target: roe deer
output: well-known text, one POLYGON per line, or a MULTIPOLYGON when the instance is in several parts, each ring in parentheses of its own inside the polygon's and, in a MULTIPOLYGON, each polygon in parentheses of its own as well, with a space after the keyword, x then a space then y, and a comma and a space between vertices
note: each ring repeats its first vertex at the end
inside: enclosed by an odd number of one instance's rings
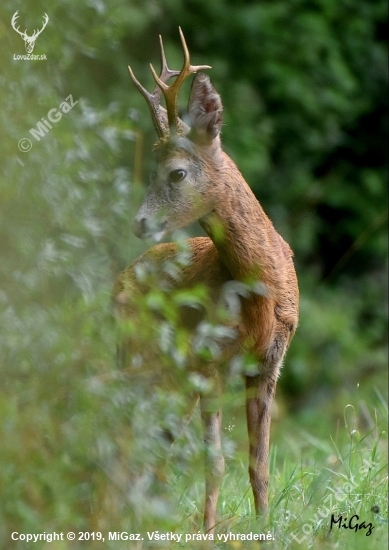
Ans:
MULTIPOLYGON (((192 66, 183 34, 179 28, 184 55, 184 65, 180 72, 171 70, 167 66, 162 41, 160 37, 162 65, 160 77, 151 69, 157 86, 151 95, 138 81, 129 66, 130 77, 147 102, 158 137, 154 150, 156 165, 146 197, 135 218, 133 231, 139 238, 152 237, 158 241, 166 234, 198 220, 208 236, 187 239, 191 259, 188 265, 183 266, 179 281, 169 281, 181 288, 191 288, 199 281, 206 285, 215 303, 220 299, 223 285, 232 281, 251 284, 252 291, 240 297, 240 310, 235 325, 237 337, 233 344, 227 343, 223 358, 224 364, 235 354, 249 352, 256 362, 256 370, 244 373, 246 389, 246 411, 249 445, 249 477, 253 492, 256 514, 265 513, 268 503, 268 462, 271 407, 282 362, 298 323, 298 309, 299 291, 290 247, 277 232, 233 161, 222 150, 220 138, 223 108, 220 97, 206 74, 198 73, 193 80, 188 107, 190 126, 178 118, 177 97, 181 84, 190 75, 209 66, 192 66), (165 99, 166 109, 160 106, 161 92, 165 99), (171 87, 165 83, 172 77, 177 77, 171 87)), ((201 366, 198 359, 193 367, 213 382, 212 391, 199 394, 206 453, 206 485, 204 525, 206 531, 214 532, 217 501, 224 465, 221 443, 221 412, 216 398, 221 389, 219 379, 224 376, 220 364, 208 369, 201 366)), ((178 246, 174 243, 156 244, 136 260, 118 277, 113 293, 118 315, 127 318, 135 314, 131 302, 132 297, 148 291, 138 280, 136 274, 138 263, 151 260, 157 264, 178 254, 178 246)), ((183 322, 191 323, 188 316, 183 322)))

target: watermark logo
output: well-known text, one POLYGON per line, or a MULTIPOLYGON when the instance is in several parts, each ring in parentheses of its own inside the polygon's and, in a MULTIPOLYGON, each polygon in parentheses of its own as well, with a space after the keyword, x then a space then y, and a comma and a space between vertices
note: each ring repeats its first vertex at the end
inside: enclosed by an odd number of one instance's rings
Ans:
MULTIPOLYGON (((350 492, 355 490, 359 487, 357 483, 353 478, 338 488, 334 494, 330 493, 321 503, 314 517, 311 518, 310 522, 303 525, 302 530, 303 534, 291 532, 291 537, 300 544, 310 535, 314 532, 316 526, 324 520, 331 517, 330 531, 333 525, 337 523, 339 528, 350 529, 356 530, 370 528, 366 534, 368 537, 374 528, 371 523, 367 525, 364 523, 358 524, 355 520, 359 520, 359 516, 355 514, 351 517, 348 523, 342 524, 343 518, 341 514, 336 521, 333 511, 336 505, 336 501, 340 503, 344 502, 347 498, 350 492), (354 524, 351 523, 354 519, 354 524)), ((364 458, 363 464, 357 472, 362 476, 361 481, 365 479, 369 473, 378 463, 369 461, 364 458)), ((359 508, 362 506, 362 501, 360 501, 359 508)), ((345 522, 348 520, 344 518, 345 522)))
POLYGON ((21 138, 18 143, 18 147, 21 152, 26 152, 30 151, 32 147, 32 143, 30 139, 26 138, 21 138))
POLYGON ((34 58, 42 59, 46 59, 46 56, 33 56, 31 55, 34 49, 36 40, 45 28, 49 20, 48 16, 45 12, 43 19, 43 27, 39 30, 34 30, 33 34, 30 37, 27 33, 27 29, 23 32, 19 31, 19 27, 20 26, 16 27, 18 17, 20 17, 17 10, 12 17, 11 24, 14 30, 21 36, 25 43, 26 52, 29 55, 25 56, 15 56, 14 54, 14 59, 36 59, 34 58))
MULTIPOLYGON (((39 142, 53 127, 51 123, 55 124, 61 120, 62 116, 70 111, 78 102, 73 100, 72 94, 70 94, 65 101, 61 102, 58 108, 53 108, 48 111, 47 118, 50 122, 43 117, 38 122, 35 127, 31 128, 28 132, 39 142)), ((29 152, 32 147, 32 143, 30 139, 26 138, 21 138, 18 143, 18 147, 21 152, 29 152)))

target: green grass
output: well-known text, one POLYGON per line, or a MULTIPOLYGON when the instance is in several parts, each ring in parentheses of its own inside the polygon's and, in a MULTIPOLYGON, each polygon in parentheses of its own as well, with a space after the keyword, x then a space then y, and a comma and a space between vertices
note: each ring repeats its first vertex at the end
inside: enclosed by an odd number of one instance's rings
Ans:
MULTIPOLYGON (((374 428, 367 431, 363 436, 359 432, 349 433, 350 426, 345 425, 334 433, 328 432, 328 420, 313 433, 304 429, 302 420, 295 418, 285 418, 277 424, 274 431, 271 459, 270 509, 267 516, 259 520, 253 519, 253 506, 246 468, 247 462, 241 449, 233 459, 227 461, 227 472, 222 486, 219 509, 220 517, 217 532, 221 536, 230 534, 269 533, 275 538, 266 546, 278 549, 296 548, 341 549, 387 548, 387 434, 385 428, 385 410, 383 405, 380 412, 381 419, 374 428), (337 520, 341 514, 346 522, 356 513, 359 517, 353 519, 351 525, 371 523, 373 528, 370 535, 366 536, 369 528, 359 530, 338 528, 337 523, 330 529, 332 513, 337 520)), ((203 497, 199 484, 190 487, 191 478, 175 472, 170 481, 180 494, 179 506, 187 510, 187 517, 179 531, 195 532, 201 520, 201 511, 198 507, 203 497)), ((226 542, 215 541, 218 548, 257 548, 259 543, 233 540, 226 542)), ((351 409, 357 423, 358 408, 345 405, 345 414, 351 409)), ((239 438, 243 444, 244 438, 243 427, 239 426, 239 438)), ((194 542, 187 547, 198 548, 194 542)))
MULTIPOLYGON (((202 532, 203 476, 201 427, 198 412, 171 448, 162 436, 162 427, 178 431, 187 402, 179 386, 165 393, 150 380, 139 380, 126 371, 117 370, 114 359, 115 328, 110 324, 107 296, 43 310, 30 305, 15 319, 8 313, 3 383, 0 392, 0 425, 2 446, 0 456, 0 547, 5 549, 72 550, 85 549, 140 550, 144 548, 203 548, 205 542, 197 540, 185 541, 185 534, 196 536, 202 532), (101 532, 106 540, 38 542, 11 541, 11 532, 23 533, 101 532), (147 532, 184 534, 180 543, 149 541, 147 532), (145 541, 107 540, 109 532, 141 533, 145 541), (25 341, 22 346, 15 345, 22 335, 25 341)), ((258 520, 254 518, 252 497, 247 475, 247 439, 244 415, 243 385, 238 377, 233 377, 225 394, 223 439, 226 469, 219 500, 219 517, 214 544, 219 549, 259 548, 259 542, 224 539, 230 535, 269 534, 273 537, 265 546, 276 550, 304 548, 331 549, 383 549, 387 547, 387 406, 376 379, 369 378, 359 385, 342 386, 330 396, 306 405, 294 413, 288 411, 288 399, 279 391, 272 425, 270 467, 270 506, 268 515, 258 520), (358 513, 361 522, 374 524, 373 532, 368 538, 365 530, 329 529, 331 514, 349 517, 358 513)))

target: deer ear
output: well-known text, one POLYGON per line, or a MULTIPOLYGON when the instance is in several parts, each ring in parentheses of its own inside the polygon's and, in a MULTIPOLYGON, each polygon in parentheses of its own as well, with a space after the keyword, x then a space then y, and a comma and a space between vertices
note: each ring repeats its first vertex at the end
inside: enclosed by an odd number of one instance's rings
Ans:
POLYGON ((188 137, 194 141, 205 144, 210 142, 216 138, 220 133, 221 129, 223 109, 220 96, 216 91, 207 75, 199 73, 193 81, 189 101, 188 108, 191 125, 191 130, 188 137))

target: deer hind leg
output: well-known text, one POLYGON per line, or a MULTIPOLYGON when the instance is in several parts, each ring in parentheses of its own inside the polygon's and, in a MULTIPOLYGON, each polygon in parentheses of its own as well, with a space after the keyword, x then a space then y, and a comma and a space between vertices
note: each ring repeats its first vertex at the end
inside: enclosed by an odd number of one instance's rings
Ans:
POLYGON ((260 374, 253 376, 246 376, 246 413, 249 443, 249 476, 254 498, 256 515, 264 514, 268 507, 269 459, 269 450, 271 415, 271 410, 275 394, 276 384, 280 369, 290 338, 288 329, 282 329, 277 332, 273 341, 268 348, 261 366, 260 374))
POLYGON ((222 413, 220 407, 219 399, 206 395, 200 397, 201 416, 204 430, 205 456, 205 498, 204 521, 204 527, 206 532, 213 533, 216 522, 216 515, 217 503, 221 481, 224 473, 225 465, 224 458, 222 452, 221 436, 222 422, 222 413))
POLYGON ((246 376, 246 413, 249 442, 249 476, 254 498, 255 510, 257 515, 265 513, 268 505, 268 492, 269 470, 268 462, 269 452, 269 444, 271 413, 271 405, 273 401, 275 391, 276 381, 271 378, 265 378, 261 375, 256 376, 246 376))

